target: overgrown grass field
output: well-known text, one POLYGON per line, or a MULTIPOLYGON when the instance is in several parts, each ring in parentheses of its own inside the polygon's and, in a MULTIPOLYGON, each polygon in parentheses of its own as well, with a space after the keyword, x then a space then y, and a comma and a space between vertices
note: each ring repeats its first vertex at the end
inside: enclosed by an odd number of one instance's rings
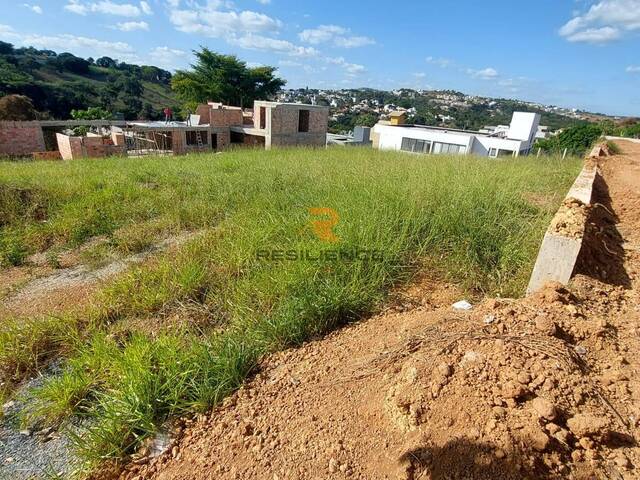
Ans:
POLYGON ((521 295, 546 227, 581 166, 579 159, 527 158, 492 160, 472 157, 418 156, 367 149, 334 148, 330 149, 238 150, 218 155, 133 159, 106 159, 65 162, 0 163, 0 258, 5 268, 25 262, 31 253, 75 248, 98 236, 106 237, 109 249, 124 255, 144 250, 160 239, 186 231, 197 232, 188 242, 122 274, 104 286, 85 313, 52 318, 4 319, 0 324, 0 372, 4 385, 14 385, 57 356, 64 357, 63 371, 40 387, 26 420, 58 424, 75 415, 87 416, 87 430, 75 440, 88 466, 129 455, 170 416, 209 408, 238 387, 262 355, 319 336, 341 324, 362 318, 379 307, 388 293, 424 265, 475 294, 521 295), (164 322, 180 316, 182 322, 164 322))

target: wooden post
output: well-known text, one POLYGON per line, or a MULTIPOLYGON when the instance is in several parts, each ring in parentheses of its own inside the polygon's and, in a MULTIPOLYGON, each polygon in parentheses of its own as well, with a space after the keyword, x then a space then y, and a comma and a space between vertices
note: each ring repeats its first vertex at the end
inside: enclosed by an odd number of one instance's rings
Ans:
POLYGON ((567 147, 566 149, 565 147, 562 158, 565 159, 568 151, 567 147))
POLYGON ((541 154, 541 148, 539 148, 537 152, 537 157, 539 158, 541 154))

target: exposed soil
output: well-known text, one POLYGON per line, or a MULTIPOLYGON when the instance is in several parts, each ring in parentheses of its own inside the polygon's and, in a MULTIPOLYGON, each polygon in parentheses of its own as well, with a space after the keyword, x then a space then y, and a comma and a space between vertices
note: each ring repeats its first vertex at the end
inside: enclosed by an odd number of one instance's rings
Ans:
POLYGON ((265 358, 254 378, 210 414, 180 422, 176 439, 163 455, 128 465, 120 477, 127 480, 156 479, 412 479, 637 478, 640 452, 636 442, 640 417, 640 284, 640 145, 619 141, 623 155, 598 159, 607 189, 599 191, 593 209, 605 211, 606 217, 590 216, 589 238, 575 277, 567 288, 552 284, 529 298, 518 300, 486 299, 469 311, 454 310, 451 303, 461 299, 455 288, 426 282, 406 293, 407 311, 389 311, 297 348, 265 358))
POLYGON ((578 239, 583 238, 585 221, 589 213, 587 205, 574 198, 567 198, 562 204, 558 212, 552 221, 548 230, 551 233, 557 234, 572 238, 578 239))
MULTIPOLYGON (((184 233, 164 239, 145 251, 112 261, 100 267, 96 268, 80 263, 79 250, 66 252, 59 257, 60 268, 55 269, 48 265, 45 254, 32 255, 28 266, 9 269, 3 273, 0 283, 0 316, 25 316, 41 314, 51 315, 60 312, 78 311, 90 301, 92 295, 105 280, 112 278, 126 270, 133 265, 140 263, 161 252, 179 245, 194 237, 193 231, 184 233)), ((105 241, 101 239, 96 239, 82 247, 86 248, 96 242, 105 241)))

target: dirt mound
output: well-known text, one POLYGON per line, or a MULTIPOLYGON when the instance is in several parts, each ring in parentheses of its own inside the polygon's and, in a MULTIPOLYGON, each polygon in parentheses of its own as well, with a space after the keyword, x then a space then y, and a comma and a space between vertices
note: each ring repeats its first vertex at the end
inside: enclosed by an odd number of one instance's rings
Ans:
POLYGON ((397 427, 407 432, 420 432, 420 449, 431 453, 426 457, 411 455, 406 457, 406 478, 440 478, 433 469, 442 468, 442 459, 432 452, 451 452, 451 438, 474 444, 472 478, 501 478, 531 476, 560 477, 569 471, 568 464, 585 462, 592 469, 604 468, 609 457, 626 465, 616 447, 634 444, 627 418, 633 412, 615 410, 609 398, 624 403, 630 399, 629 380, 632 373, 622 354, 605 361, 594 370, 587 360, 613 349, 608 318, 586 319, 585 311, 620 312, 623 293, 609 287, 605 297, 579 298, 560 286, 551 285, 535 296, 521 302, 489 301, 482 305, 466 321, 439 325, 412 338, 397 350, 380 358, 382 365, 393 365, 398 371, 386 397, 386 410, 397 427), (593 376, 602 376, 600 383, 593 376))

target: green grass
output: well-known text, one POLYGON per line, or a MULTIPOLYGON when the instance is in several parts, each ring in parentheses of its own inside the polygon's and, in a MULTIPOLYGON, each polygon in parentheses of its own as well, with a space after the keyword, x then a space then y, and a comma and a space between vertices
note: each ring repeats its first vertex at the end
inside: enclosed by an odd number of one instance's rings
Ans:
POLYGON ((67 357, 65 371, 37 391, 30 417, 57 424, 72 415, 89 416, 91 427, 75 440, 89 466, 128 455, 169 416, 207 409, 239 386, 262 355, 317 337, 342 324, 367 316, 379 307, 388 292, 426 264, 445 279, 458 283, 472 294, 520 295, 523 291, 548 222, 581 167, 579 159, 531 158, 492 160, 467 157, 424 157, 363 149, 248 151, 175 158, 109 159, 48 163, 4 163, 0 169, 0 189, 28 191, 23 202, 2 201, 2 226, 4 263, 15 263, 15 248, 26 254, 47 249, 74 247, 98 235, 105 236, 113 247, 127 253, 142 250, 161 237, 187 230, 200 232, 191 241, 119 276, 99 293, 95 306, 81 318, 58 320, 39 328, 41 320, 31 319, 22 334, 19 322, 0 327, 0 362, 20 361, 8 370, 14 382, 56 354, 67 357), (309 208, 331 208, 339 214, 335 243, 324 242, 313 233, 309 208), (147 328, 186 309, 197 309, 206 320, 175 327, 147 328), (267 260, 257 254, 263 251, 285 251, 283 255, 306 254, 304 259, 267 260), (62 324, 74 326, 74 335, 60 335, 62 324), (375 252, 374 258, 352 257, 355 251, 375 252))

